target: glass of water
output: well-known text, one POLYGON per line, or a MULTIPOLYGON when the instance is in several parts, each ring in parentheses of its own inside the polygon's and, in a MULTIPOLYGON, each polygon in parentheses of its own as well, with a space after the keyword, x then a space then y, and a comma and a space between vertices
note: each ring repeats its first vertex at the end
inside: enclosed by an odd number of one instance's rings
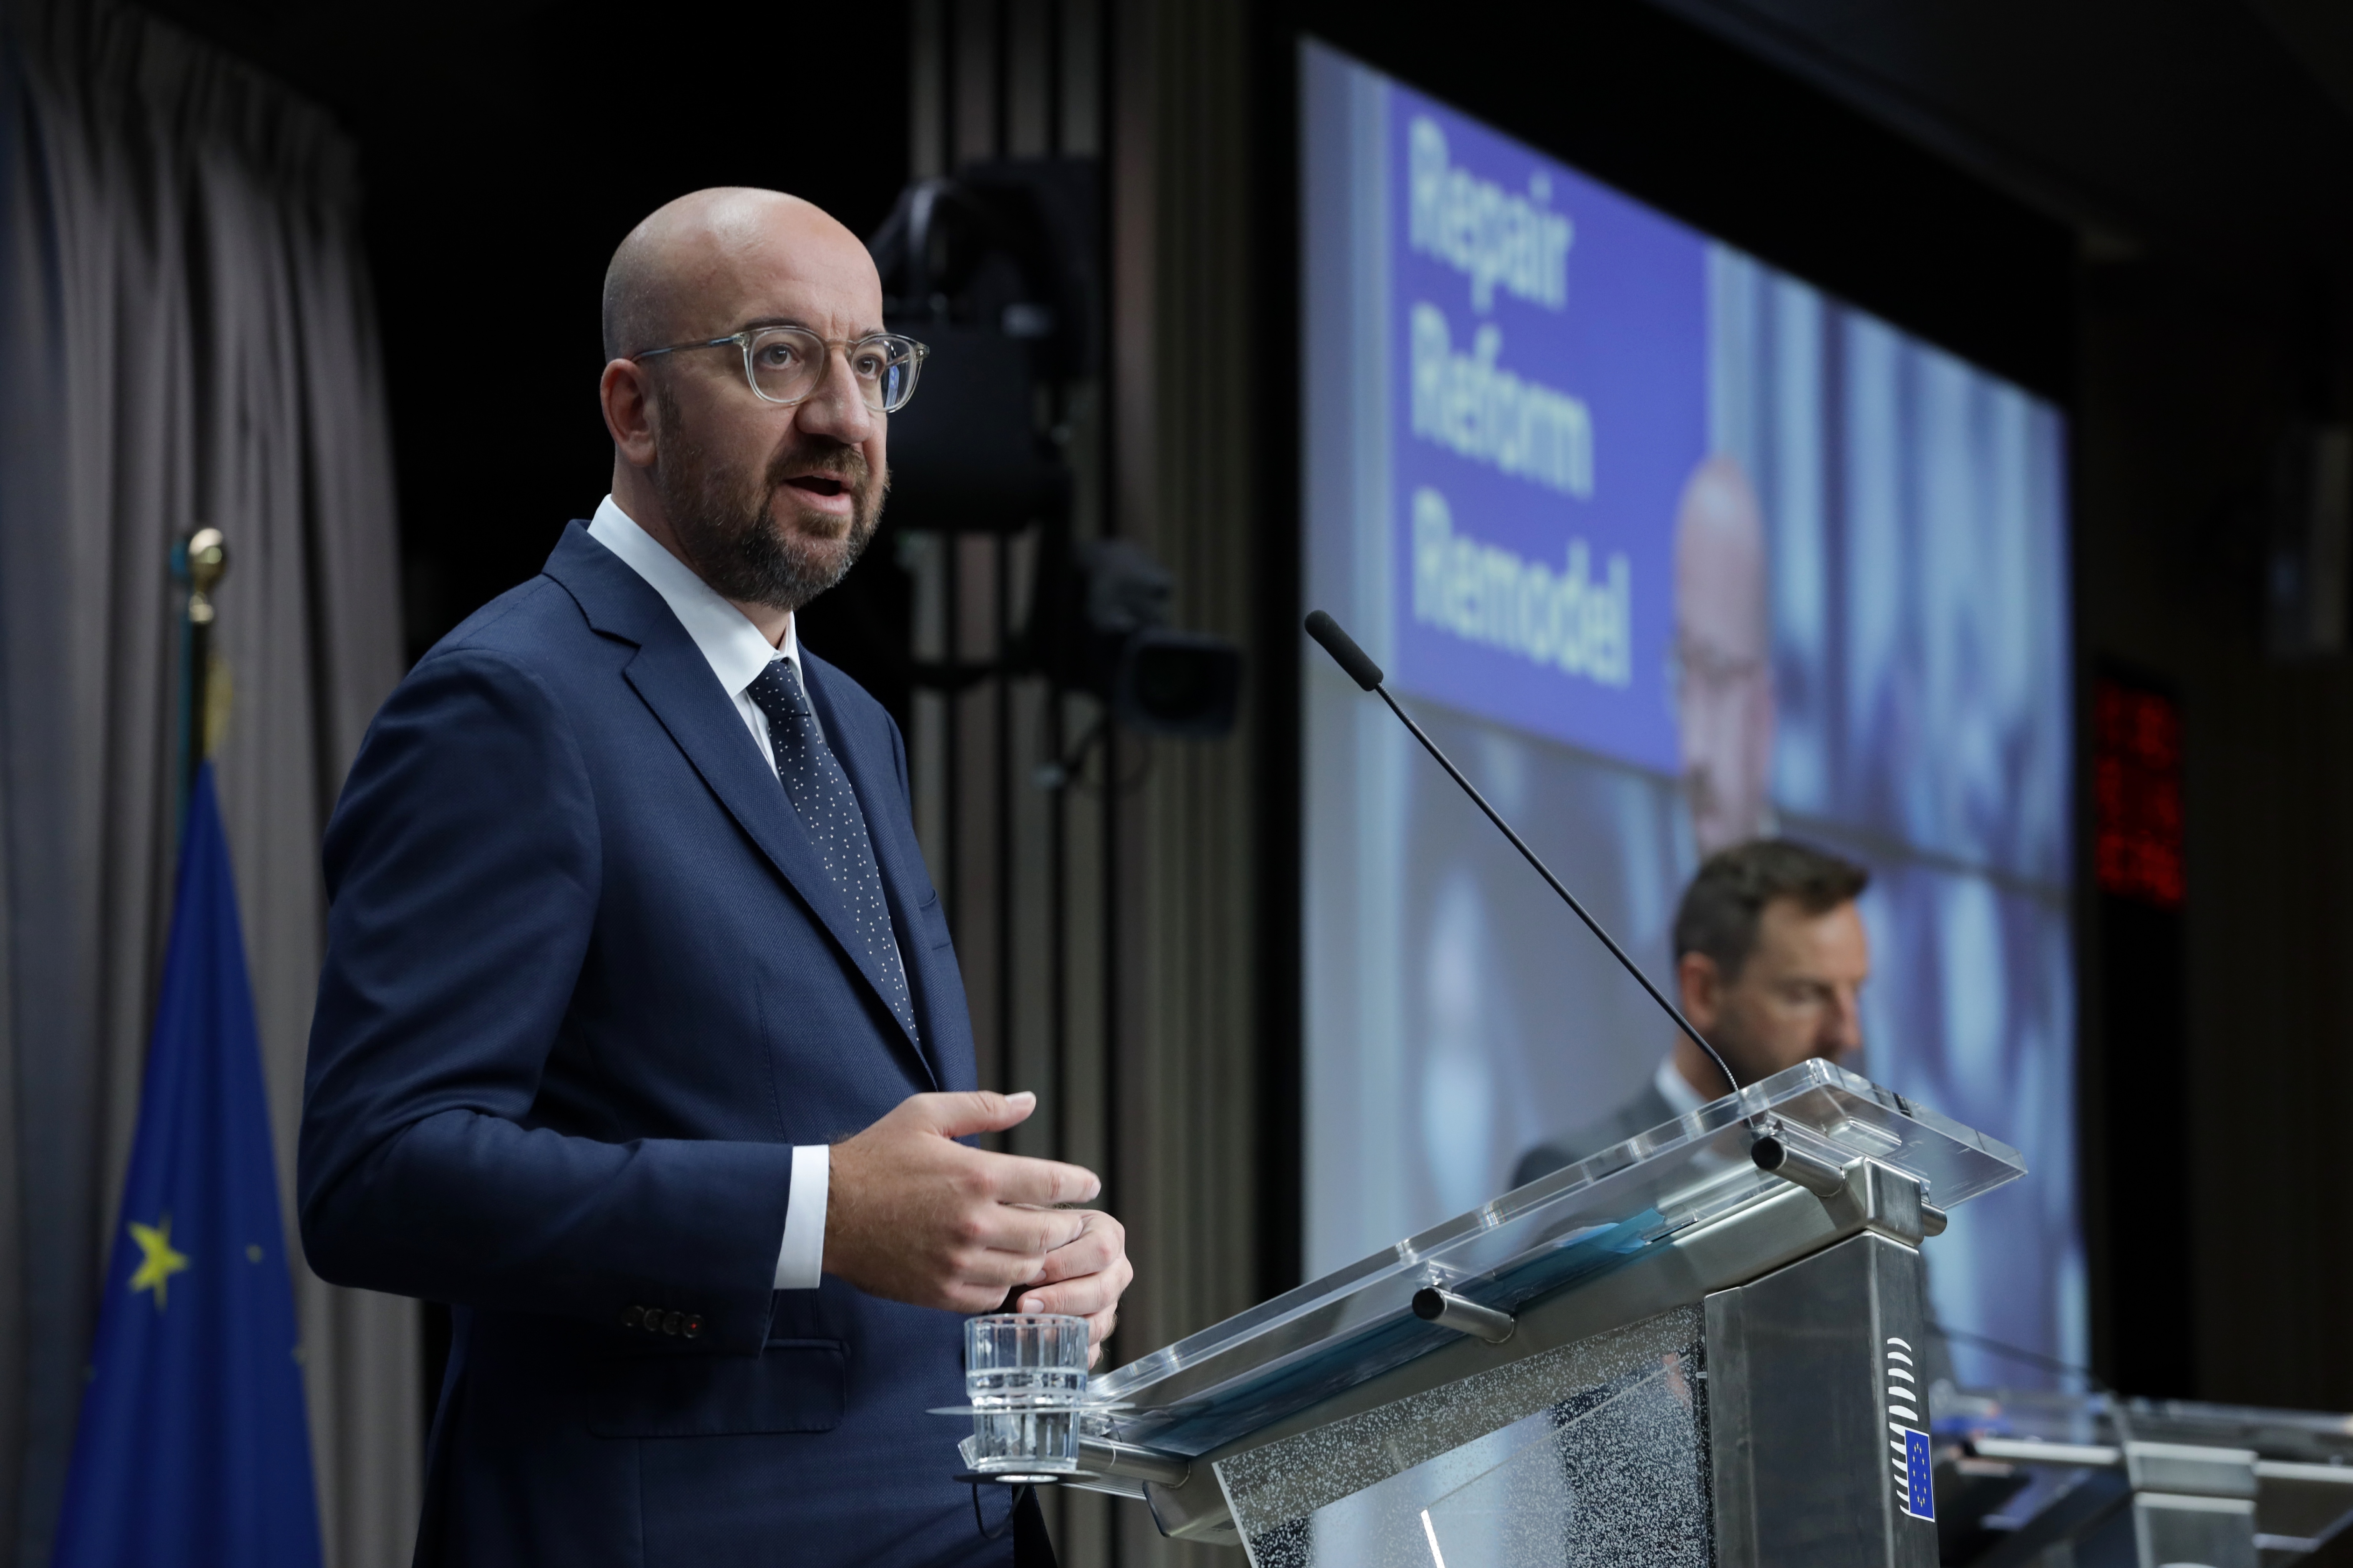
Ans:
POLYGON ((966 1394, 974 1413, 974 1466, 976 1470, 1060 1472, 1077 1468, 1078 1412, 1086 1392, 1089 1343, 1085 1319, 1057 1314, 991 1314, 968 1319, 965 1328, 966 1394))

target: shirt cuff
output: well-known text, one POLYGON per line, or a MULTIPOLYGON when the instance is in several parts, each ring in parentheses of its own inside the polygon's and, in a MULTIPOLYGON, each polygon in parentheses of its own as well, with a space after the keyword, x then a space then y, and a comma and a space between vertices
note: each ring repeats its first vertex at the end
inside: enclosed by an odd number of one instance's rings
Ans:
POLYGON ((829 1179, 830 1145, 795 1146, 793 1156, 786 1219, 774 1278, 775 1290, 798 1290, 818 1289, 821 1281, 826 1210, 829 1179))

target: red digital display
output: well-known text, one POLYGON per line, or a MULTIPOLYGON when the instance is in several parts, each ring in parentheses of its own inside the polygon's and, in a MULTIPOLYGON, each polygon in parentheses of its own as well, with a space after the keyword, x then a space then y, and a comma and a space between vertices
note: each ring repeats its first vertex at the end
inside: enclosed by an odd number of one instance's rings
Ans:
POLYGON ((2095 879, 2101 890, 2170 910, 2181 907, 2185 891, 2181 727, 2180 705, 2169 697, 2103 676, 2095 682, 2094 765, 2095 879))

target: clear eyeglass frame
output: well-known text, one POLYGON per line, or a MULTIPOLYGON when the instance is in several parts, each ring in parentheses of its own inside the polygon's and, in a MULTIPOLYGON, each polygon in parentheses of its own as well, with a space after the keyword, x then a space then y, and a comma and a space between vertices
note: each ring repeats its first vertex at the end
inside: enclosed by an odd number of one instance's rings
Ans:
POLYGON ((746 384, 763 400, 789 407, 805 400, 822 385, 832 352, 839 350, 870 410, 888 414, 902 409, 913 396, 929 346, 903 334, 882 332, 849 340, 827 340, 807 328, 786 323, 748 328, 723 337, 650 349, 628 356, 634 363, 663 354, 733 345, 740 350, 746 384), (771 363, 770 356, 795 352, 792 358, 771 363))
POLYGON ((1767 669, 1768 661, 1763 657, 1729 655, 1706 645, 1694 642, 1678 631, 1671 641, 1665 656, 1665 689, 1671 700, 1681 698, 1687 683, 1710 691, 1721 690, 1758 676, 1767 669))

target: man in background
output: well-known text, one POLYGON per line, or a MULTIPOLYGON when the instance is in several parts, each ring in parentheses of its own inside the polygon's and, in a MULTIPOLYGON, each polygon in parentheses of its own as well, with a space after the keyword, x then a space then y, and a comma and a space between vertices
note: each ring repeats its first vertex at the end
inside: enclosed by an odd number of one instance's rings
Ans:
POLYGON ((1720 453, 1704 461, 1686 483, 1678 506, 1675 536, 1675 702, 1683 775, 1696 844, 1702 857, 1773 831, 1768 794, 1776 713, 1771 681, 1771 637, 1765 527, 1758 498, 1736 460, 1720 453))
MULTIPOLYGON (((1675 973, 1682 1010, 1746 1085, 1812 1058, 1853 1066, 1862 1047, 1858 996, 1870 973, 1870 945, 1855 902, 1869 881, 1866 870, 1834 856, 1788 840, 1756 838, 1709 856, 1683 894, 1674 923, 1675 973)), ((1697 1109, 1735 1089, 1690 1039, 1680 1035, 1643 1088, 1607 1117, 1544 1142, 1523 1156, 1512 1179, 1515 1188, 1697 1109)))

